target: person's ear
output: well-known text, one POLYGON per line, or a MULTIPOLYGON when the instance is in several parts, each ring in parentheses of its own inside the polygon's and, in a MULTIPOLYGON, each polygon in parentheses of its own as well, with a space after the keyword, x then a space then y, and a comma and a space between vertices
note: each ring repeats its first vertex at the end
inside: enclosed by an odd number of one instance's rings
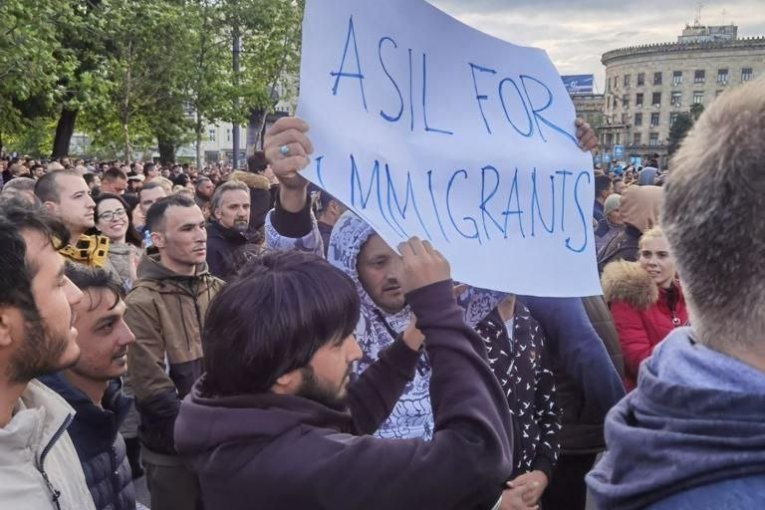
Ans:
POLYGON ((303 377, 300 369, 296 369, 279 376, 271 389, 272 392, 278 394, 296 394, 302 383, 303 377))
POLYGON ((5 348, 11 346, 14 341, 14 337, 23 326, 23 318, 19 309, 15 307, 7 306, 0 306, 0 348, 5 348))
POLYGON ((60 217, 59 213, 60 209, 59 204, 56 203, 51 201, 45 201, 43 204, 46 209, 51 215, 52 216, 56 217, 60 217))
POLYGON ((151 232, 151 238, 153 246, 157 247, 158 248, 165 248, 165 243, 166 245, 164 233, 163 234, 159 232, 151 232))

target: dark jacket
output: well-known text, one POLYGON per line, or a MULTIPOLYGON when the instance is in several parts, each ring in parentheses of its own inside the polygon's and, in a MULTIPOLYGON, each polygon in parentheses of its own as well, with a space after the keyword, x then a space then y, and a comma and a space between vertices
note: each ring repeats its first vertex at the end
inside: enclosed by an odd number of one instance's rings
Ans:
POLYGON ((130 389, 135 393, 136 406, 141 416, 140 439, 145 446, 158 453, 173 453, 173 427, 181 400, 189 391, 203 369, 201 337, 206 312, 211 300, 223 285, 222 281, 208 273, 206 263, 200 265, 195 276, 178 275, 159 263, 159 255, 145 255, 139 264, 137 281, 125 300, 127 305, 125 320, 137 338, 128 351, 130 389))
POLYGON ((207 253, 206 260, 211 274, 225 281, 229 279, 248 262, 254 259, 260 251, 257 245, 250 243, 244 234, 234 229, 225 228, 216 221, 212 220, 207 225, 207 253))
POLYGON ((603 424, 607 413, 625 394, 623 383, 601 339, 591 323, 580 298, 549 298, 523 297, 522 301, 529 307, 532 315, 540 324, 544 330, 555 378, 557 402, 562 414, 560 440, 562 454, 588 454, 600 451, 604 448, 603 433, 603 424))
POLYGON ((121 385, 118 381, 111 381, 102 400, 102 408, 96 407, 84 393, 69 383, 61 374, 61 373, 42 376, 39 380, 63 397, 74 409, 76 413, 73 421, 67 430, 79 457, 86 480, 97 510, 131 510, 136 508, 135 494, 130 466, 126 454, 125 442, 118 430, 128 414, 132 400, 122 394, 121 385))
POLYGON ((757 510, 762 509, 765 496, 765 374, 742 362, 695 342, 691 328, 679 328, 657 346, 652 357, 643 364, 637 388, 621 401, 609 415, 606 424, 607 453, 587 477, 587 483, 598 508, 604 510, 634 510, 648 508, 652 510, 757 510))
POLYGON ((625 260, 634 262, 638 260, 639 248, 639 241, 643 233, 632 225, 626 225, 624 229, 609 241, 602 249, 598 256, 598 269, 600 273, 609 262, 619 260, 625 260))
POLYGON ((476 326, 476 330, 484 341, 490 366, 504 390, 513 421, 514 443, 514 460, 515 468, 511 478, 535 470, 543 471, 550 481, 560 448, 559 439, 560 423, 559 410, 556 404, 554 376, 546 350, 544 332, 525 306, 516 301, 512 321, 512 337, 508 331, 508 327, 496 308, 476 326))
POLYGON ((418 318, 418 326, 428 339, 425 346, 432 361, 431 397, 436 414, 436 429, 433 439, 385 440, 369 436, 384 420, 413 375, 419 355, 396 341, 349 388, 350 414, 336 411, 303 397, 269 393, 210 399, 195 391, 184 400, 176 427, 176 447, 199 475, 206 510, 269 509, 407 509, 432 510, 491 508, 501 494, 502 486, 512 470, 511 423, 504 394, 488 366, 482 341, 464 322, 463 313, 452 295, 452 281, 443 281, 410 293, 407 298, 418 318))

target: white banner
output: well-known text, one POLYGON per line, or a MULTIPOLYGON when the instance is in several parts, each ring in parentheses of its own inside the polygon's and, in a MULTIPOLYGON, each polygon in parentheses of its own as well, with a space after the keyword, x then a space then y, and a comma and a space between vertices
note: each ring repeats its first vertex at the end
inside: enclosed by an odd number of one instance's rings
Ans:
POLYGON ((455 279, 483 288, 542 296, 579 296, 601 294, 596 268, 592 221, 593 191, 592 156, 577 148, 574 127, 575 111, 559 75, 543 50, 516 46, 476 31, 421 0, 308 0, 304 19, 298 115, 310 123, 315 152, 306 176, 343 202, 371 224, 392 247, 415 234, 429 241, 449 259, 455 279))

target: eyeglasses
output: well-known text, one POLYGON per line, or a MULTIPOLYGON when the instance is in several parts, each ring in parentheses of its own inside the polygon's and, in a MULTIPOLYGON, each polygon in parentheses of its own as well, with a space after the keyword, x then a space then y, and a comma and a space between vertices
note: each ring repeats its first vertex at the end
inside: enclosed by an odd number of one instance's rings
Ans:
POLYGON ((112 221, 116 219, 119 219, 127 217, 127 213, 125 209, 119 209, 112 211, 104 211, 98 215, 99 220, 112 221))

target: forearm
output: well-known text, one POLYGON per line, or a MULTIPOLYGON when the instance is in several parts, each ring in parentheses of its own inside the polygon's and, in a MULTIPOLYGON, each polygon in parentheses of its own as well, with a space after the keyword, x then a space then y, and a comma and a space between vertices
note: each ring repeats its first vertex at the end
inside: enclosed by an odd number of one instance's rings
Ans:
POLYGON ((418 358, 423 354, 409 348, 401 339, 397 339, 393 344, 382 352, 377 362, 368 367, 348 389, 348 404, 358 434, 373 434, 387 418, 403 392, 407 384, 413 379, 418 358))

